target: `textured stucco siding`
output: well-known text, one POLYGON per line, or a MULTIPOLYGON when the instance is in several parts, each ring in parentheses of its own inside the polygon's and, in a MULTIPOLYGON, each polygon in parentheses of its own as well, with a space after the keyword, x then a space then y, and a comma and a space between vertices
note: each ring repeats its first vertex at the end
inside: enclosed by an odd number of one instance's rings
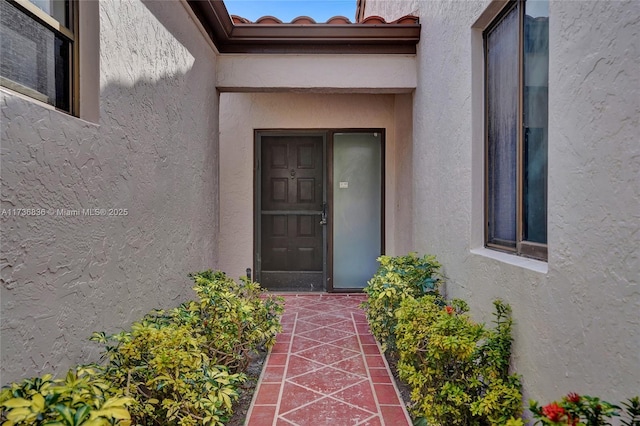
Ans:
POLYGON ((414 11, 421 17, 422 33, 418 51, 418 87, 414 96, 413 163, 413 213, 414 249, 436 254, 443 263, 448 280, 446 290, 448 297, 462 297, 470 302, 474 317, 490 321, 491 299, 501 297, 513 306, 514 315, 514 370, 523 376, 525 397, 549 401, 571 391, 596 395, 615 402, 638 393, 640 385, 640 145, 638 137, 640 133, 640 3, 636 1, 552 1, 550 14, 549 149, 548 228, 549 262, 524 262, 510 255, 492 256, 482 247, 483 229, 482 44, 481 31, 471 28, 491 2, 487 1, 445 1, 395 2, 367 0, 366 15, 381 15, 390 20, 414 11))
POLYGON ((253 268, 254 231, 253 227, 254 189, 254 129, 331 129, 384 128, 386 132, 385 173, 385 219, 386 251, 392 255, 410 249, 411 233, 402 221, 410 219, 409 205, 405 202, 411 195, 411 163, 410 152, 411 94, 392 95, 269 93, 222 93, 220 100, 220 154, 223 159, 220 166, 221 199, 220 204, 221 227, 219 245, 221 269, 233 276, 244 275, 247 267, 253 268))
MULTIPOLYGON (((364 16, 379 16, 384 18, 389 22, 393 21, 402 17, 410 14, 418 16, 420 7, 420 0, 401 0, 397 1, 375 0, 366 0, 364 3, 365 7, 364 16)), ((424 24, 424 16, 420 14, 421 18, 421 24, 424 24)))
POLYGON ((416 88, 416 55, 382 54, 370 55, 342 54, 338 55, 320 54, 283 54, 275 55, 231 54, 222 56, 218 59, 216 76, 218 88, 222 91, 303 91, 321 91, 325 93, 410 93, 416 88))
MULTIPOLYGON (((218 99, 215 87, 215 54, 181 2, 104 1, 99 4, 99 64, 99 119, 94 123, 66 115, 7 91, 1 91, 1 209, 33 208, 50 210, 42 217, 1 216, 1 384, 44 372, 62 373, 73 364, 98 361, 100 347, 88 341, 92 331, 118 332, 153 308, 172 307, 192 296, 187 273, 217 265, 218 177, 217 167, 218 99), (66 216, 54 213, 56 209, 75 209, 128 209, 127 216, 66 216)), ((90 98, 90 90, 80 96, 90 98)))

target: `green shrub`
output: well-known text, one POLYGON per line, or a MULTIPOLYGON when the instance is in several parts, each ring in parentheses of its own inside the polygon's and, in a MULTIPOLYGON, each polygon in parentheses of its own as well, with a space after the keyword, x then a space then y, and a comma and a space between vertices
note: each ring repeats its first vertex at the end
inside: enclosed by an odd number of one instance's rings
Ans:
POLYGON ((232 415, 232 402, 238 396, 237 388, 245 379, 243 372, 249 361, 249 354, 262 346, 271 348, 281 327, 279 317, 283 310, 281 298, 266 295, 257 283, 244 280, 240 285, 222 273, 209 270, 191 275, 199 300, 186 303, 170 311, 154 311, 132 326, 131 330, 108 336, 102 332, 93 334, 91 339, 105 344, 107 365, 103 367, 79 368, 77 372, 71 371, 64 380, 55 380, 49 375, 12 384, 0 393, 0 420, 4 420, 3 426, 39 424, 52 426, 151 425, 222 425, 232 415))
POLYGON ((369 296, 363 305, 372 333, 381 344, 384 351, 394 352, 396 348, 396 335, 395 331, 397 323, 395 313, 404 299, 409 298, 416 298, 428 294, 437 295, 442 276, 440 272, 441 264, 437 262, 435 256, 429 255, 418 257, 416 253, 409 253, 408 255, 395 257, 385 256, 378 257, 379 269, 363 291, 369 296))
POLYGON ((103 333, 94 333, 93 339, 105 343, 109 362, 106 368, 107 376, 135 400, 130 411, 138 425, 169 425, 222 424, 232 415, 232 402, 238 395, 236 389, 246 378, 242 372, 249 362, 249 354, 263 345, 269 347, 274 344, 276 335, 281 329, 279 317, 283 310, 278 298, 265 295, 258 283, 243 281, 240 285, 222 273, 209 270, 191 275, 195 283, 194 289, 199 300, 189 302, 169 311, 154 311, 133 326, 131 331, 108 336, 103 333))
POLYGON ((220 425, 229 418, 232 412, 232 399, 237 397, 236 387, 245 379, 241 373, 231 374, 226 367, 213 365, 204 350, 206 339, 189 326, 155 321, 154 317, 146 317, 143 321, 133 324, 131 331, 109 336, 94 332, 94 339, 107 343, 115 341, 118 345, 108 347, 107 355, 110 362, 105 368, 106 376, 118 387, 124 390, 124 394, 133 398, 131 413, 136 424, 145 426, 160 425, 220 425))
POLYGON ((499 301, 494 302, 496 309, 496 327, 492 330, 472 321, 467 314, 469 306, 461 300, 453 300, 449 306, 442 307, 434 296, 426 296, 419 299, 405 298, 397 312, 397 345, 399 356, 398 369, 400 377, 413 389, 411 397, 414 402, 411 410, 415 417, 423 417, 428 425, 505 425, 510 417, 518 415, 521 409, 520 383, 518 377, 508 374, 511 342, 510 332, 511 328, 510 308, 499 301))
POLYGON ((6 386, 0 393, 0 420, 4 426, 25 425, 74 426, 131 425, 131 417, 127 408, 133 401, 129 398, 122 397, 122 392, 114 387, 96 368, 88 366, 70 370, 64 379, 55 379, 49 374, 36 378, 28 379, 6 386))
POLYGON ((626 418, 622 420, 622 424, 626 426, 640 426, 640 396, 635 396, 622 403, 626 416, 626 418))
POLYGON ((196 284, 194 289, 200 301, 191 302, 180 307, 173 311, 173 316, 179 323, 189 325, 199 330, 206 339, 206 351, 217 364, 225 365, 233 371, 243 371, 249 363, 249 354, 262 346, 269 348, 274 345, 276 334, 281 331, 280 316, 283 311, 283 298, 266 295, 260 284, 243 279, 240 285, 221 272, 212 272, 211 270, 191 275, 196 284))

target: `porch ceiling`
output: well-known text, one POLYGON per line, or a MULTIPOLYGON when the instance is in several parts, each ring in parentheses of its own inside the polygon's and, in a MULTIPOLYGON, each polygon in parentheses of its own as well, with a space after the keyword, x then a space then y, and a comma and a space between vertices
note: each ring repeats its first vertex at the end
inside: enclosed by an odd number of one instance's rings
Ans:
POLYGON ((381 18, 367 20, 357 23, 345 23, 338 20, 323 24, 318 24, 300 21, 288 24, 280 23, 276 20, 264 20, 259 23, 253 23, 237 19, 237 25, 233 22, 222 0, 187 0, 188 4, 202 24, 211 39, 221 53, 323 53, 327 54, 342 53, 365 54, 415 54, 420 35, 420 25, 416 17, 405 17, 389 24, 381 18))

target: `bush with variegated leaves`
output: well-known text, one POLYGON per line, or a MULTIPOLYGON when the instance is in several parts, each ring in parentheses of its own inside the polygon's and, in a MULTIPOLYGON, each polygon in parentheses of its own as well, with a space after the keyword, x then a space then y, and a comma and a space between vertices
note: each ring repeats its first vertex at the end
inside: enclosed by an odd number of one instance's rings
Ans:
POLYGON ((3 425, 90 426, 114 425, 161 426, 223 425, 232 415, 232 404, 238 396, 238 388, 245 379, 243 371, 247 366, 251 352, 272 346, 281 327, 279 317, 283 310, 281 298, 266 295, 257 283, 246 280, 237 283, 222 273, 209 271, 192 274, 198 299, 168 311, 154 311, 132 325, 131 330, 109 335, 102 332, 94 333, 91 339, 105 345, 105 366, 80 367, 68 373, 65 379, 54 379, 50 374, 8 385, 0 392, 0 419, 3 425))
POLYGON ((103 377, 97 368, 89 366, 70 370, 64 379, 55 379, 50 374, 13 383, 0 391, 0 416, 3 426, 25 425, 72 426, 98 426, 113 425, 128 426, 132 424, 128 408, 133 402, 132 398, 123 397, 123 392, 103 377))
POLYGON ((111 336, 95 333, 93 339, 104 343, 117 342, 116 346, 110 346, 107 354, 109 362, 105 369, 105 375, 116 386, 123 389, 125 395, 132 396, 133 402, 130 411, 136 425, 152 426, 157 425, 222 425, 232 415, 232 402, 237 396, 237 388, 244 379, 244 375, 240 373, 231 374, 226 367, 213 365, 204 349, 206 339, 188 326, 156 321, 152 315, 133 325, 131 332, 124 332, 111 336))
POLYGON ((407 298, 402 302, 397 312, 398 325, 396 331, 399 357, 398 368, 400 378, 411 387, 413 404, 410 409, 420 424, 446 426, 455 425, 468 426, 505 425, 511 417, 517 417, 521 411, 521 397, 519 377, 509 374, 509 364, 511 345, 511 312, 509 306, 498 300, 494 302, 495 308, 495 328, 489 329, 469 318, 467 304, 461 300, 452 300, 443 308, 432 295, 417 299, 407 298))
POLYGON ((397 325, 396 312, 402 301, 408 298, 416 298, 426 295, 438 295, 438 289, 442 281, 441 266, 434 255, 425 255, 421 257, 412 252, 403 256, 382 256, 377 259, 380 265, 375 274, 363 290, 368 296, 367 300, 362 304, 372 333, 381 344, 384 351, 393 353, 396 349, 396 334, 395 330, 397 325))

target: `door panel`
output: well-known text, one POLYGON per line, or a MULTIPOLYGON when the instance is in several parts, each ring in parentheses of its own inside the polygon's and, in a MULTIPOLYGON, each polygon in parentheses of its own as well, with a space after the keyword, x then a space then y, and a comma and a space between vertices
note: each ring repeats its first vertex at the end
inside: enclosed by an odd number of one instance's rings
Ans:
POLYGON ((261 148, 263 161, 261 174, 262 182, 262 189, 261 198, 263 211, 284 210, 290 211, 301 210, 321 211, 323 201, 323 136, 263 136, 261 148))
POLYGON ((380 133, 340 133, 333 136, 333 169, 332 173, 333 213, 332 217, 333 251, 333 289, 360 289, 365 287, 367 282, 377 270, 377 258, 382 254, 382 141, 380 133))
POLYGON ((264 136, 260 137, 261 162, 260 262, 259 279, 264 286, 270 289, 303 291, 308 290, 322 290, 324 282, 324 236, 323 227, 320 223, 324 199, 324 163, 323 159, 324 143, 324 136, 264 136))
POLYGON ((271 214, 262 212, 262 272, 269 271, 322 271, 323 263, 322 238, 322 229, 319 216, 315 214, 311 215, 285 214, 271 214))

